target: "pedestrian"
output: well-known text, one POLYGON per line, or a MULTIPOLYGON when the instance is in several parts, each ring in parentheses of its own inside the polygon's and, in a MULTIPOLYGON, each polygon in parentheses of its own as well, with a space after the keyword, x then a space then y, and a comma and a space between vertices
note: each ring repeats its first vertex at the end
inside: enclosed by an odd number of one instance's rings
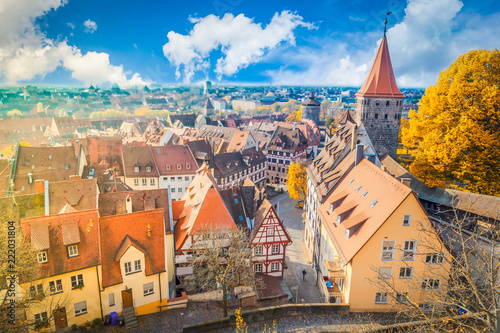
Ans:
POLYGON ((307 273, 305 269, 302 271, 303 279, 303 281, 305 281, 305 277, 307 273))

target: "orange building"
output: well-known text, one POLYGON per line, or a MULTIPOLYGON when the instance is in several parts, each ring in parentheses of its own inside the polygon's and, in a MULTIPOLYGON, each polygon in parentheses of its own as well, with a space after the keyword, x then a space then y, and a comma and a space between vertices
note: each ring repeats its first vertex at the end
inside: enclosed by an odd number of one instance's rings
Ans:
POLYGON ((429 220, 415 193, 411 189, 359 154, 355 150, 345 159, 354 158, 354 167, 347 171, 320 206, 318 211, 321 221, 320 257, 319 263, 321 274, 318 278, 324 301, 335 303, 348 303, 352 311, 399 311, 403 303, 414 302, 425 310, 433 310, 431 296, 434 289, 446 288, 447 276, 441 275, 448 269, 441 269, 447 262, 448 252, 429 220))

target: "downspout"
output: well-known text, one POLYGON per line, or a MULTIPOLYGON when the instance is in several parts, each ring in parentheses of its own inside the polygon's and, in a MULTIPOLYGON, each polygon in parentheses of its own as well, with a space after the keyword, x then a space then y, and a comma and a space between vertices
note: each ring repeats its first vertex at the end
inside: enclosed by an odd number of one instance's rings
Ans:
MULTIPOLYGON (((171 188, 169 184, 166 189, 168 189, 167 194, 168 195, 169 217, 170 230, 173 238, 172 251, 173 260, 175 261, 175 245, 176 244, 175 233, 173 222, 172 202, 171 195, 171 188)), ((166 272, 168 268, 167 263, 167 249, 166 234, 164 234, 165 262, 165 268, 166 272)), ((172 290, 172 294, 169 293, 169 296, 173 296, 173 293, 175 289, 176 278, 175 271, 175 262, 174 263, 174 269, 172 282, 173 284, 172 290)), ((167 285, 169 292, 171 288, 169 283, 167 281, 167 285)), ((167 273, 166 275, 166 279, 170 278, 169 277, 167 273)))
POLYGON ((98 267, 96 264, 95 269, 96 267, 96 273, 98 285, 98 290, 100 306, 101 318, 103 321, 104 322, 103 308, 102 304, 101 289, 99 277, 98 271, 98 267))
POLYGON ((159 285, 160 299, 160 305, 159 307, 161 313, 162 310, 162 299, 161 284, 161 280, 160 276, 161 272, 159 273, 158 274, 159 285))
POLYGON ((43 182, 45 183, 44 187, 45 187, 45 214, 47 217, 50 213, 49 204, 49 182, 50 181, 46 180, 43 182))

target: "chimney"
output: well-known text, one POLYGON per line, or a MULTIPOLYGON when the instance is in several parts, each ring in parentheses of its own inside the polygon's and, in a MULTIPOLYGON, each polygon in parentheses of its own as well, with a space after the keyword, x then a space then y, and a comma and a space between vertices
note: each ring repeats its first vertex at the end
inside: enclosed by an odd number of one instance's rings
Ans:
POLYGON ((358 129, 357 125, 355 125, 352 131, 351 140, 351 151, 355 149, 357 143, 357 139, 358 129))
POLYGON ((47 217, 50 213, 49 204, 49 181, 47 180, 44 181, 45 200, 45 214, 47 217))
POLYGON ((132 201, 130 195, 131 194, 127 195, 126 200, 126 212, 128 213, 132 213, 132 201))
POLYGON ((37 194, 46 192, 45 191, 45 189, 44 180, 40 179, 35 181, 35 189, 37 194))
POLYGON ((401 178, 400 181, 405 185, 409 187, 410 187, 411 183, 411 178, 401 178))
POLYGON ((363 158, 364 145, 362 144, 358 144, 356 145, 355 158, 355 162, 354 166, 356 166, 360 163, 363 158))

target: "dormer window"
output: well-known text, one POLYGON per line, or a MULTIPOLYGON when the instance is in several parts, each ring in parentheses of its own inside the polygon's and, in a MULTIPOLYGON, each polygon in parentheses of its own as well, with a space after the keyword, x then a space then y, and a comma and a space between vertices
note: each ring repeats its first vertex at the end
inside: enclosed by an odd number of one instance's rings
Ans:
POLYGON ((44 263, 48 262, 47 252, 46 251, 42 251, 37 253, 37 257, 38 263, 44 263))
POLYGON ((137 172, 135 173, 139 172, 139 167, 137 166, 134 167, 134 172, 137 172))
POLYGON ((179 164, 177 166, 178 171, 179 170, 183 167, 179 164))
POLYGON ((148 166, 147 168, 146 166, 146 171, 149 172, 151 172, 152 168, 148 166))
POLYGON ((171 170, 171 165, 167 164, 166 166, 166 170, 171 170))
POLYGON ((186 169, 189 169, 187 170, 191 169, 191 166, 188 162, 186 165, 186 169))
POLYGON ((68 251, 68 256, 71 257, 75 257, 79 255, 78 245, 72 245, 67 247, 68 251))
POLYGON ((141 260, 136 260, 133 262, 125 262, 124 265, 125 275, 126 275, 134 273, 139 272, 142 270, 141 267, 141 260))

